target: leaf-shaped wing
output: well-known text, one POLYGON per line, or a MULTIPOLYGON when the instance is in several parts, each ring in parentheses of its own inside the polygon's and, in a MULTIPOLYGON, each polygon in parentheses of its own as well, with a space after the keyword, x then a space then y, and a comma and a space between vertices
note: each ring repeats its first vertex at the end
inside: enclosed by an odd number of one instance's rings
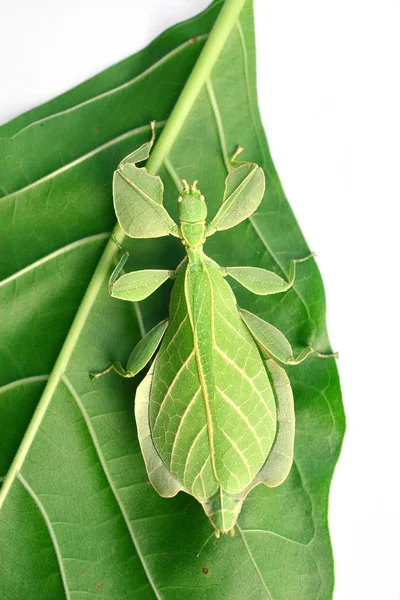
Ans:
POLYGON ((146 376, 138 387, 135 399, 135 415, 138 431, 138 437, 142 453, 150 480, 153 486, 160 495, 164 497, 171 497, 177 494, 182 487, 180 483, 173 477, 162 461, 154 446, 149 425, 148 415, 151 389, 154 373, 154 363, 146 376))
POLYGON ((280 366, 272 359, 267 359, 265 363, 270 379, 274 393, 277 410, 277 419, 278 425, 277 434, 272 448, 265 463, 255 479, 254 483, 250 487, 250 489, 259 483, 263 483, 269 487, 275 487, 284 482, 290 471, 293 461, 295 430, 295 418, 293 394, 289 379, 284 369, 280 366))
POLYGON ((203 269, 189 268, 180 270, 174 285, 170 308, 170 323, 156 360, 149 415, 153 438, 157 451, 176 479, 180 480, 187 491, 199 498, 209 498, 219 486, 232 493, 239 493, 251 482, 264 463, 274 439, 276 418, 273 393, 256 345, 237 312, 235 299, 219 268, 210 260, 203 269))
POLYGON ((221 490, 208 499, 202 502, 203 509, 217 530, 226 531, 230 530, 235 524, 245 499, 251 490, 256 486, 262 483, 269 487, 275 487, 284 482, 290 471, 293 461, 295 429, 295 419, 293 395, 289 379, 285 371, 272 358, 264 361, 273 390, 277 411, 277 431, 272 448, 264 464, 250 485, 238 494, 230 494, 221 490))
POLYGON ((211 235, 217 231, 231 228, 250 216, 257 208, 261 202, 265 189, 265 179, 263 170, 254 163, 247 163, 232 171, 226 178, 223 203, 216 215, 207 228, 207 236, 211 235))

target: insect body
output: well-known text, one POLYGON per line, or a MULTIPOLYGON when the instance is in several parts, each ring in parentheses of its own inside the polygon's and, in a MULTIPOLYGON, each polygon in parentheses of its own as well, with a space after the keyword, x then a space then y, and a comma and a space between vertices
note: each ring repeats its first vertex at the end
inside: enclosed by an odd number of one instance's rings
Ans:
POLYGON ((203 245, 207 237, 220 230, 231 228, 252 214, 261 202, 265 186, 263 170, 254 163, 244 164, 231 172, 227 178, 222 206, 210 224, 206 225, 207 209, 205 199, 194 182, 191 186, 185 182, 179 201, 179 225, 175 224, 162 205, 163 186, 160 178, 151 176, 134 164, 148 157, 152 140, 122 161, 114 176, 114 197, 116 213, 123 232, 132 237, 156 237, 171 234, 181 238, 188 255, 175 271, 152 270, 132 272, 118 277, 128 256, 125 252, 110 280, 109 290, 112 296, 131 301, 143 300, 169 278, 174 278, 168 321, 161 322, 142 339, 131 354, 126 369, 116 362, 93 379, 112 369, 126 377, 133 377, 156 355, 150 370, 137 389, 135 410, 139 439, 150 482, 161 496, 170 497, 182 490, 193 496, 200 502, 214 527, 217 535, 233 531, 245 497, 253 487, 261 483, 273 487, 283 482, 289 473, 293 459, 294 425, 293 395, 286 372, 273 359, 295 365, 315 351, 309 346, 295 359, 290 344, 281 332, 255 315, 238 308, 234 295, 226 279, 228 274, 257 295, 285 292, 294 282, 296 261, 292 261, 288 283, 273 272, 251 267, 222 268, 204 253, 203 245))

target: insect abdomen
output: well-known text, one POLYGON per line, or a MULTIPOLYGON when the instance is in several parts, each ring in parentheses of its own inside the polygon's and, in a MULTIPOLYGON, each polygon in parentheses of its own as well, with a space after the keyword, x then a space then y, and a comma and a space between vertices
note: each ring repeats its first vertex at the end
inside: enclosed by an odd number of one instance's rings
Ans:
POLYGON ((275 434, 276 422, 275 406, 271 387, 256 345, 237 312, 235 299, 219 268, 208 258, 203 265, 185 266, 178 274, 171 297, 170 323, 156 361, 154 383, 151 394, 150 422, 155 446, 164 463, 190 494, 203 499, 209 498, 219 487, 232 494, 239 493, 254 479, 270 451, 275 434))

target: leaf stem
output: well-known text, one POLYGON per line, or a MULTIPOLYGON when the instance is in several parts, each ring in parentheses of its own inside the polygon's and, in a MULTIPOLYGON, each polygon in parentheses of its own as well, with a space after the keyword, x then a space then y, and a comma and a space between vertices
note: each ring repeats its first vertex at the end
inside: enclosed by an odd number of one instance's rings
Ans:
MULTIPOLYGON (((175 105, 147 163, 146 168, 150 174, 156 175, 175 142, 200 91, 209 76, 228 37, 238 19, 240 13, 246 0, 226 0, 201 53, 175 105)), ((15 478, 21 468, 48 408, 52 397, 63 375, 66 371, 68 364, 97 296, 107 277, 116 253, 117 247, 112 237, 108 242, 83 298, 38 405, 8 472, 0 492, 0 509, 4 502, 15 478)), ((118 223, 113 230, 113 235, 121 244, 125 236, 118 223)))

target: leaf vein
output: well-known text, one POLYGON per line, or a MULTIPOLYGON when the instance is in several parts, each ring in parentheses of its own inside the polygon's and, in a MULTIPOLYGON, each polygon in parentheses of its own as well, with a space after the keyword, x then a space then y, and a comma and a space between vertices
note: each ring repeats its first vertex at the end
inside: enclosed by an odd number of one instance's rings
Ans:
POLYGON ((27 383, 32 383, 38 381, 47 381, 49 377, 49 375, 36 375, 38 376, 34 376, 22 378, 9 383, 4 385, 0 387, 0 394, 9 391, 9 390, 19 386, 19 385, 23 385, 27 383))
POLYGON ((243 451, 241 450, 237 444, 225 431, 222 427, 218 425, 218 427, 225 437, 228 440, 235 451, 240 457, 247 470, 250 477, 252 477, 252 473, 248 462, 244 455, 243 451))
MULTIPOLYGON (((40 178, 33 182, 11 193, 4 195, 0 200, 10 199, 18 196, 24 192, 33 188, 47 181, 51 182, 53 178, 92 157, 106 149, 137 134, 150 130, 150 125, 144 125, 126 132, 93 149, 85 154, 40 178)), ((165 121, 160 121, 154 125, 156 128, 160 128, 165 125, 165 121)))
POLYGON ((270 600, 273 600, 272 596, 268 588, 259 568, 256 562, 248 544, 243 532, 239 525, 237 524, 237 528, 242 538, 245 547, 248 553, 250 559, 261 581, 263 586, 268 594, 270 600))
POLYGON ((254 426, 250 422, 246 416, 233 400, 219 388, 217 386, 216 388, 223 398, 237 413, 246 425, 247 429, 250 430, 258 444, 261 451, 264 455, 264 450, 262 446, 260 438, 258 436, 254 426))
POLYGON ((270 416, 272 417, 271 411, 267 403, 259 391, 255 386, 252 380, 240 366, 233 360, 221 349, 215 345, 214 348, 221 356, 227 362, 235 368, 250 385, 256 394, 265 406, 270 416))
POLYGON ((178 441, 181 427, 186 417, 201 391, 200 387, 195 393, 189 402, 185 409, 183 413, 178 427, 175 436, 172 448, 171 450, 170 469, 172 468, 172 464, 173 462, 178 441))
POLYGON ((0 287, 4 286, 29 272, 34 270, 46 263, 68 252, 88 243, 109 238, 110 234, 111 233, 107 232, 86 237, 64 246, 29 265, 0 282, 0 287))
POLYGON ((71 598, 68 586, 60 548, 57 539, 51 520, 44 506, 37 495, 22 475, 21 472, 17 472, 17 477, 20 482, 36 504, 46 524, 50 537, 52 541, 60 571, 60 573, 64 589, 66 598, 68 600, 71 598))
POLYGON ((78 394, 66 375, 64 374, 61 378, 80 410, 86 424, 89 433, 96 451, 105 476, 118 506, 131 538, 134 547, 140 560, 145 573, 150 584, 157 599, 160 600, 158 592, 142 553, 134 532, 129 518, 124 506, 118 494, 118 491, 113 481, 108 469, 107 462, 103 455, 102 451, 89 416, 78 394))

